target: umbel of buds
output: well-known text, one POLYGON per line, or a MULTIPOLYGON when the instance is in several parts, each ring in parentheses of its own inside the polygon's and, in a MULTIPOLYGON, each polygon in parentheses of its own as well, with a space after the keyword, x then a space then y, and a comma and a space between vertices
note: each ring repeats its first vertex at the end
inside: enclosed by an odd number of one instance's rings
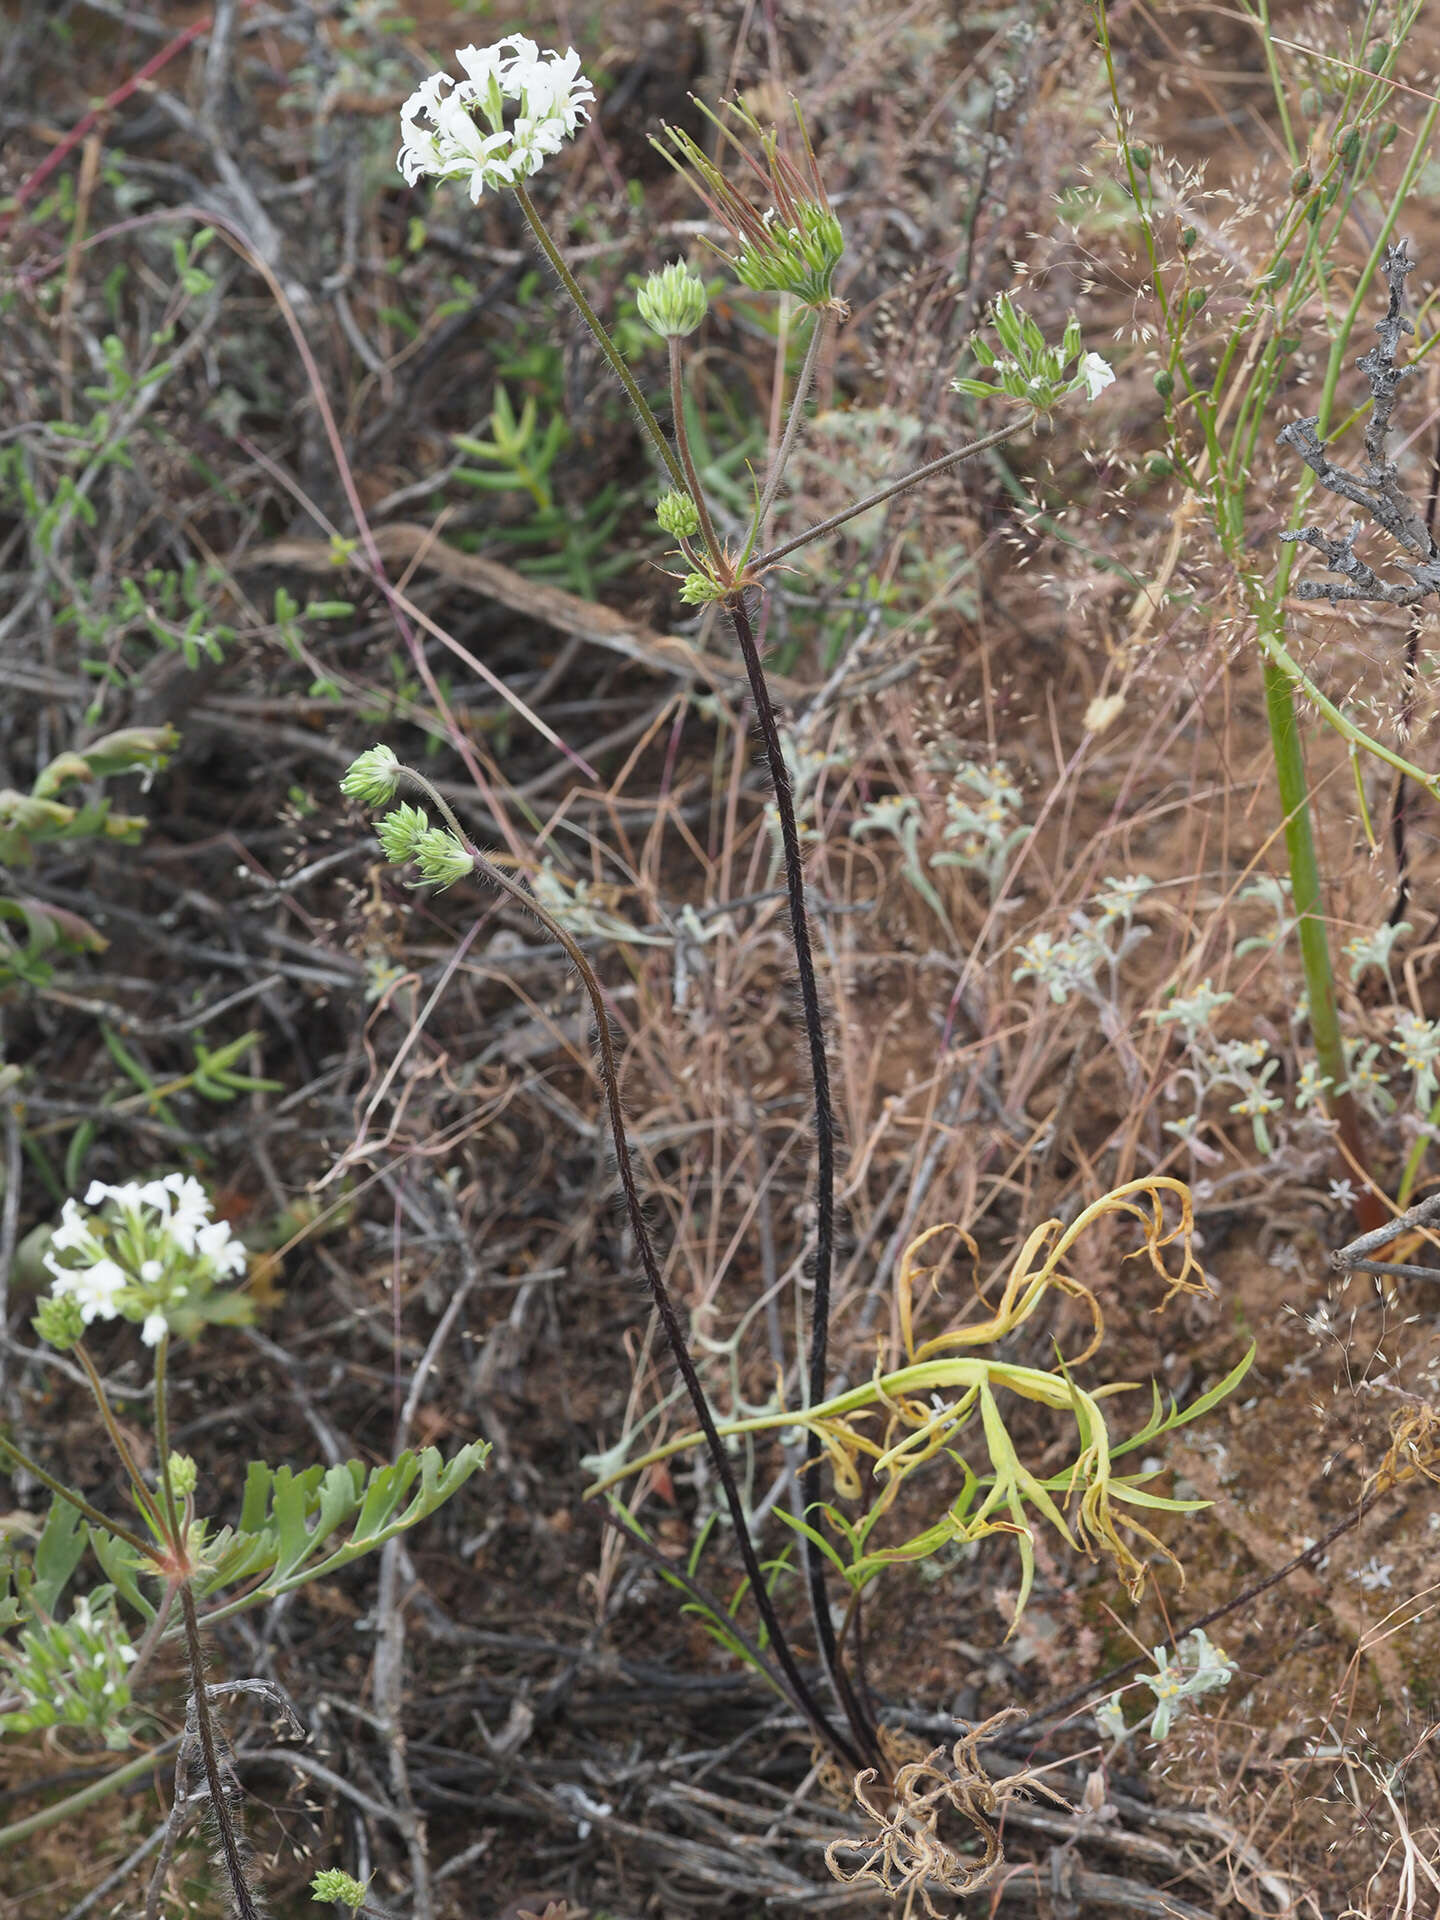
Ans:
POLYGON ((972 349, 978 362, 991 376, 990 380, 957 379, 952 382, 953 390, 979 398, 1001 393, 1031 408, 1038 415, 1048 414, 1059 401, 1082 394, 1091 402, 1116 379, 1113 370, 1099 354, 1084 351, 1078 319, 1071 315, 1059 349, 1049 345, 1037 323, 1003 294, 995 300, 990 318, 1002 350, 998 356, 980 336, 973 337, 972 349))
POLYGON ((651 274, 637 295, 637 307, 641 317, 654 332, 665 338, 683 337, 694 332, 704 319, 708 304, 704 282, 684 262, 676 262, 651 274))
MULTIPOLYGON (((414 862, 421 877, 415 884, 431 884, 443 889, 457 883, 474 872, 475 857, 452 827, 435 827, 423 809, 405 802, 389 810, 377 823, 376 833, 387 862, 397 866, 414 862)), ((394 797, 402 777, 427 789, 443 808, 443 803, 422 778, 404 769, 390 748, 380 744, 356 757, 340 781, 342 793, 369 806, 386 806, 394 797)))
POLYGON ((758 141, 761 156, 758 160, 722 121, 697 102, 763 188, 768 205, 758 206, 743 189, 728 179, 687 132, 667 124, 663 129, 670 148, 658 141, 652 143, 688 182, 732 238, 734 253, 715 248, 743 285, 757 292, 788 292, 806 307, 846 311, 833 292, 833 275, 845 251, 843 231, 831 208, 798 104, 794 110, 804 164, 784 153, 777 130, 765 129, 738 103, 727 103, 732 114, 758 141))
POLYGON ((683 539, 693 538, 699 532, 700 522, 697 508, 690 496, 677 490, 671 490, 662 495, 656 505, 656 518, 662 530, 673 537, 683 539))

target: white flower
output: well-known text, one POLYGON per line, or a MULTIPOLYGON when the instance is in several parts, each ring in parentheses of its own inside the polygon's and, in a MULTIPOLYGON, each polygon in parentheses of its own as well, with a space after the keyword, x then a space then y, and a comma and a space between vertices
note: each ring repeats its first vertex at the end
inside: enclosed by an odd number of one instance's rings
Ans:
POLYGON ((148 1197, 148 1190, 137 1183, 131 1182, 118 1186, 111 1186, 97 1180, 92 1182, 85 1196, 85 1205, 95 1208, 107 1201, 111 1201, 125 1212, 134 1214, 148 1197))
POLYGON ((247 1251, 242 1242, 232 1236, 228 1223, 220 1221, 203 1226, 196 1236, 195 1251, 200 1257, 213 1263, 218 1275, 243 1275, 247 1262, 247 1251))
POLYGON ((1114 371, 1102 357, 1093 352, 1087 352, 1081 361, 1078 370, 1078 377, 1083 382, 1088 400, 1093 402, 1116 378, 1114 371))
POLYGON ((52 1291, 57 1296, 72 1295, 81 1307, 82 1319, 87 1326, 97 1318, 110 1319, 118 1315, 116 1297, 129 1283, 129 1277, 119 1265, 108 1258, 101 1258, 88 1267, 75 1269, 61 1268, 51 1255, 45 1255, 45 1263, 56 1277, 52 1291))
POLYGON ((100 1246, 79 1208, 79 1204, 72 1198, 67 1198, 62 1209, 62 1224, 52 1232, 51 1241, 54 1248, 64 1251, 78 1251, 97 1259, 100 1254, 100 1246))
POLYGON ((401 110, 402 143, 396 164, 411 187, 424 177, 467 181, 472 203, 488 188, 504 188, 536 172, 576 131, 594 97, 593 87, 579 71, 579 55, 573 50, 540 52, 533 41, 514 35, 487 48, 460 48, 456 57, 466 76, 457 82, 444 73, 431 76, 414 91, 401 110), (511 126, 504 124, 507 102, 516 109, 511 126))
POLYGON ((147 1315, 142 1325, 141 1336, 143 1343, 152 1347, 157 1346, 166 1333, 168 1325, 165 1315, 157 1311, 147 1315))

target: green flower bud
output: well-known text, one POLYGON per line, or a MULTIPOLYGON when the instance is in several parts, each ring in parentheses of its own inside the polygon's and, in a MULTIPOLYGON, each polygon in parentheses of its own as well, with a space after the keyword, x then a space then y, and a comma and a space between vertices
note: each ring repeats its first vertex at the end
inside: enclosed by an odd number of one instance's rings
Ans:
POLYGON ((1290 181, 1290 192, 1293 198, 1303 197, 1309 190, 1313 183, 1313 178, 1309 167, 1301 167, 1292 174, 1290 181))
POLYGON ((1209 297, 1207 289, 1197 287, 1190 290, 1186 302, 1186 312, 1187 316, 1198 314, 1205 306, 1209 297))
POLYGON ((430 828, 428 817, 422 809, 408 804, 403 804, 380 819, 376 829, 377 837, 387 860, 392 864, 400 865, 412 858, 418 842, 430 828))
POLYGON ((1198 236, 1196 228, 1192 225, 1183 229, 1179 239, 1182 250, 1187 253, 1192 249, 1198 236))
POLYGON ((1174 376, 1167 370, 1163 369, 1156 372, 1153 377, 1153 384, 1158 395, 1163 399, 1167 400, 1172 396, 1174 389, 1174 376))
POLYGON ((366 1899, 367 1887, 342 1870, 330 1869, 317 1873, 309 1884, 314 1901, 340 1903, 357 1912, 366 1899))
POLYGON ((1173 462, 1165 455, 1158 453, 1152 453, 1146 460, 1146 470, 1152 477, 1159 478, 1169 477, 1175 470, 1173 462))
POLYGON ((1380 129, 1377 138, 1377 144, 1380 150, 1384 150, 1393 144, 1398 136, 1399 129, 1397 123, 1392 121, 1384 124, 1380 129))
POLYGON ((399 762, 391 749, 382 743, 361 754, 353 761, 339 783, 342 793, 367 805, 379 807, 388 805, 395 796, 398 782, 399 762))
POLYGON ((1134 165, 1139 171, 1146 172, 1150 170, 1152 158, 1150 149, 1143 145, 1131 146, 1130 153, 1134 165))
POLYGON ((1391 53, 1390 44, 1382 39, 1374 41, 1367 50, 1363 61, 1368 71, 1375 73, 1382 72, 1391 53))
POLYGON ((40 1301, 32 1325, 38 1337, 59 1351, 70 1351, 83 1336, 84 1324, 80 1303, 71 1294, 47 1296, 40 1301))
POLYGON ((1267 275, 1263 276, 1261 283, 1262 287, 1273 290, 1284 286, 1291 277, 1293 270, 1293 262, 1288 259, 1281 259, 1267 275))
POLYGON ((677 262, 650 274, 637 296, 637 306, 641 317, 652 330, 663 338, 683 337, 694 332, 705 317, 708 302, 703 282, 684 262, 677 262))
POLYGON ((766 223, 762 236, 739 252, 733 263, 737 279, 750 290, 761 292, 788 292, 807 307, 820 308, 833 304, 833 274, 844 253, 844 237, 840 223, 828 207, 802 200, 795 206, 796 224, 786 228, 778 216, 766 223))
POLYGON ((182 1498, 194 1492, 198 1483, 198 1468, 194 1459, 187 1455, 172 1451, 169 1457, 170 1480, 173 1491, 182 1498))
POLYGON ((432 828, 419 836, 414 844, 412 855, 424 881, 445 889, 474 873, 474 860, 451 832, 443 828, 432 828))
POLYGON ((722 598, 725 590, 711 575, 697 571, 689 574, 681 584, 679 591, 680 598, 686 605, 699 606, 709 604, 722 598))
POLYGON ((689 495, 676 490, 670 490, 661 497, 656 505, 656 518, 663 531, 675 538, 691 538, 698 533, 700 525, 698 510, 689 495))
POLYGON ((1360 136, 1358 130, 1347 125, 1338 130, 1332 142, 1332 152, 1339 155, 1346 166, 1353 166, 1359 154, 1360 136))

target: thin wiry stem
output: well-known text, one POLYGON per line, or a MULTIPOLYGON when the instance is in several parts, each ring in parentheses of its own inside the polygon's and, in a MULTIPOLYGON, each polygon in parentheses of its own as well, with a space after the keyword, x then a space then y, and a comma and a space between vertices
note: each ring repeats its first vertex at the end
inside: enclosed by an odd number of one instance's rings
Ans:
POLYGON ((725 1498, 752 1595, 794 1704, 820 1739, 842 1762, 858 1770, 870 1763, 853 1742, 832 1725, 800 1671, 774 1607, 754 1545, 735 1478, 658 1263, 633 1170, 619 1086, 619 1076, 608 1012, 600 986, 586 955, 566 929, 523 887, 491 862, 459 829, 452 811, 424 776, 407 767, 399 774, 430 797, 451 824, 474 863, 476 871, 537 919, 563 948, 581 976, 596 1024, 602 1085, 627 1213, 651 1296, 706 1441, 707 1450, 725 1498))
POLYGON ((696 509, 702 534, 716 577, 727 585, 732 576, 728 570, 722 546, 717 536, 694 464, 685 419, 680 339, 672 336, 667 339, 673 429, 689 495, 696 509))
MULTIPOLYGON (((808 1402, 814 1406, 826 1398, 834 1223, 834 1118, 830 1093, 827 1050, 805 900, 804 872, 789 774, 751 620, 742 595, 736 594, 725 601, 736 630, 765 747, 781 832, 792 937, 811 1067, 817 1164, 817 1220, 808 1375, 808 1402)), ((804 1546, 811 1609, 824 1663, 842 1706, 858 1738, 871 1749, 875 1747, 875 1729, 841 1662, 830 1613, 824 1558, 816 1542, 806 1536, 804 1546)), ((817 1433, 810 1432, 800 1478, 807 1502, 817 1501, 823 1450, 817 1433)))
POLYGON ((797 381, 782 439, 777 450, 764 491, 756 509, 754 539, 761 539, 795 443, 826 328, 827 314, 822 309, 815 314, 811 336, 797 381))
POLYGON ((861 514, 961 462, 1008 440, 1032 424, 1033 415, 1027 411, 1022 417, 980 439, 940 456, 870 494, 791 539, 767 550, 754 561, 750 571, 757 574, 787 555, 836 530, 861 514))
POLYGON ((56 1497, 63 1499, 76 1509, 91 1525, 96 1526, 115 1536, 137 1553, 150 1555, 150 1545, 138 1534, 104 1515, 82 1496, 54 1477, 22 1450, 0 1433, 0 1456, 33 1477, 56 1497))

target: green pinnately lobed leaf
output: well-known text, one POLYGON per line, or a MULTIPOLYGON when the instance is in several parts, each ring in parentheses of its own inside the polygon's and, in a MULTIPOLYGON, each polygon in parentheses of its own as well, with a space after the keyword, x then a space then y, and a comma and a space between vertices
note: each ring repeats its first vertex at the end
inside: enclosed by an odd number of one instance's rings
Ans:
POLYGON ((213 1594, 240 1581, 257 1581, 249 1591, 209 1609, 206 1617, 214 1621, 267 1602, 351 1563, 427 1517, 487 1462, 490 1443, 479 1441, 464 1446, 447 1462, 435 1447, 403 1452, 394 1462, 367 1471, 359 1460, 332 1467, 313 1466, 300 1473, 255 1462, 249 1466, 240 1517, 234 1529, 226 1529, 204 1548, 205 1571, 197 1581, 197 1592, 213 1594), (336 1543, 333 1536, 348 1523, 348 1534, 336 1543))

